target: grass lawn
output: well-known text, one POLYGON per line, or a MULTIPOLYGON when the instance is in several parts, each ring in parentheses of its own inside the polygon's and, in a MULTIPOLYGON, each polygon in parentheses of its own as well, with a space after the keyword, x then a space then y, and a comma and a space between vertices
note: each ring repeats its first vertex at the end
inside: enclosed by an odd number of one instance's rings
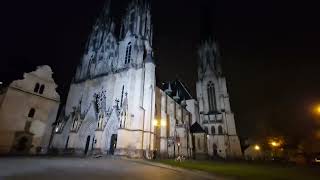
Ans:
POLYGON ((202 161, 191 161, 177 162, 173 160, 159 160, 158 162, 173 166, 189 169, 199 170, 208 172, 213 173, 219 175, 227 176, 236 177, 236 179, 264 179, 268 180, 272 179, 273 180, 277 179, 282 180, 292 180, 296 179, 303 180, 320 180, 320 168, 316 167, 313 168, 309 167, 287 166, 275 164, 264 164, 241 162, 224 162, 202 161))

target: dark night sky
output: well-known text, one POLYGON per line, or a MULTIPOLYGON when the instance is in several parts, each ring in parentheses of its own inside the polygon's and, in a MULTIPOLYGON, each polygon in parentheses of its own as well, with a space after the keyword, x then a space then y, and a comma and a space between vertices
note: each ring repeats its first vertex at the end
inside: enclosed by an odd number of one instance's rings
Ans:
MULTIPOLYGON (((309 111, 313 104, 320 103, 320 30, 317 26, 318 22, 317 5, 304 2, 294 2, 261 1, 201 0, 194 1, 178 0, 153 0, 152 5, 153 22, 155 29, 154 47, 157 64, 157 76, 161 81, 170 80, 178 77, 189 86, 193 94, 195 94, 196 66, 196 49, 200 42, 211 34, 219 43, 223 60, 223 69, 227 78, 232 108, 235 113, 236 122, 241 136, 257 136, 274 132, 285 135, 293 135, 302 137, 311 132, 314 119, 309 111)), ((68 0, 24 1, 20 0, 2 3, 0 9, 1 30, 0 39, 0 81, 7 83, 22 77, 23 72, 33 71, 37 65, 49 64, 54 70, 54 77, 59 86, 59 92, 65 100, 71 79, 80 60, 87 37, 95 20, 102 8, 105 0, 68 0)), ((112 9, 116 19, 120 17, 126 6, 127 1, 121 0, 113 0, 112 9)))

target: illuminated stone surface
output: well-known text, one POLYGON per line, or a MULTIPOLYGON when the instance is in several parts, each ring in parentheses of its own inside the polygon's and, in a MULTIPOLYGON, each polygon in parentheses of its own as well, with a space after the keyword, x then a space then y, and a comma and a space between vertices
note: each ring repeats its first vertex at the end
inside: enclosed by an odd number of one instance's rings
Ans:
POLYGON ((52 77, 53 72, 49 66, 40 66, 34 71, 29 73, 25 73, 23 79, 14 81, 0 94, 0 154, 7 154, 9 153, 18 154, 39 153, 46 153, 48 148, 52 129, 51 125, 55 122, 60 101, 60 97, 56 91, 56 85, 52 77))

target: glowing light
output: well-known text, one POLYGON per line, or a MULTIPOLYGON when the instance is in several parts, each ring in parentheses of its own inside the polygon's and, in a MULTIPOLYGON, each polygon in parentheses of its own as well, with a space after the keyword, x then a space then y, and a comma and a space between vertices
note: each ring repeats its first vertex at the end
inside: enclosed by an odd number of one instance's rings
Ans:
POLYGON ((158 126, 158 121, 157 120, 153 120, 153 124, 154 126, 158 126))
POLYGON ((320 113, 320 105, 318 105, 315 109, 315 110, 319 115, 320 113))
POLYGON ((167 124, 166 120, 161 120, 161 126, 165 127, 167 124))
POLYGON ((285 142, 283 137, 279 136, 281 137, 271 137, 268 139, 268 143, 271 147, 275 148, 278 147, 282 147, 282 146, 285 142))
POLYGON ((255 145, 254 148, 257 152, 258 151, 260 150, 260 146, 259 145, 255 145))
POLYGON ((274 148, 275 147, 279 146, 279 143, 278 143, 274 141, 272 141, 271 144, 274 148))

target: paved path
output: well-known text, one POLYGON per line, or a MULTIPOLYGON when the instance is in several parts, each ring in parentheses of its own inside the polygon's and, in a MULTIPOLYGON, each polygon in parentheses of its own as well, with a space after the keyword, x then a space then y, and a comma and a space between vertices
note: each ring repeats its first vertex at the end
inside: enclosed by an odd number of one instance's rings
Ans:
POLYGON ((174 168, 167 166, 148 162, 140 160, 136 161, 120 159, 102 158, 98 159, 90 158, 0 158, 0 180, 4 179, 25 180, 62 180, 66 179, 77 180, 116 180, 120 179, 141 180, 185 180, 194 179, 198 180, 207 179, 222 179, 205 173, 174 168))

